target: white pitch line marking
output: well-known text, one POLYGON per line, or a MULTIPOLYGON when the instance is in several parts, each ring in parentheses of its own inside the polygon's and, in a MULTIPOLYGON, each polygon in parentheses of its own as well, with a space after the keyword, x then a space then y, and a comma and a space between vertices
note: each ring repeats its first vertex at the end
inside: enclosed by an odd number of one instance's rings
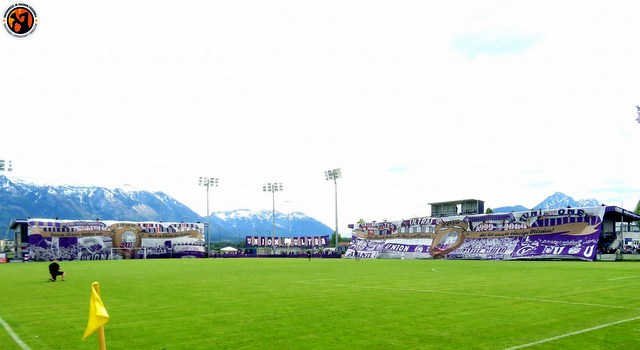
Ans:
POLYGON ((338 287, 347 287, 367 289, 388 290, 396 291, 419 292, 449 294, 467 296, 483 297, 496 299, 497 298, 515 300, 531 301, 538 302, 553 303, 583 306, 599 307, 615 309, 634 310, 640 310, 640 308, 629 308, 625 306, 598 304, 577 302, 543 299, 524 297, 519 297, 499 295, 493 295, 474 293, 470 293, 446 291, 431 289, 398 288, 385 287, 379 286, 369 286, 345 284, 310 281, 291 281, 291 283, 295 283, 319 285, 326 285, 338 287))
POLYGON ((24 343, 20 338, 6 322, 0 317, 0 323, 15 342, 22 350, 30 350, 29 346, 24 343))
POLYGON ((640 277, 639 275, 635 275, 631 276, 620 277, 608 279, 606 280, 608 281, 620 280, 623 279, 636 278, 640 277))
MULTIPOLYGON (((436 290, 403 288, 394 288, 374 286, 364 286, 360 285, 356 286, 347 284, 328 283, 304 281, 290 281, 293 283, 311 284, 320 285, 328 285, 340 287, 352 287, 370 289, 421 292, 449 294, 494 298, 498 298, 529 301, 566 304, 582 306, 590 306, 608 308, 632 310, 640 310, 636 308, 631 309, 624 306, 584 303, 544 299, 495 295, 490 295, 474 293, 453 292, 436 290)), ((632 318, 609 323, 581 330, 568 333, 534 342, 505 349, 506 350, 512 350, 524 348, 540 344, 571 336, 596 330, 607 327, 640 319, 640 316, 632 318)))
POLYGON ((508 348, 504 350, 513 350, 520 349, 560 339, 592 331, 611 326, 623 323, 634 321, 640 319, 640 316, 628 319, 609 323, 585 329, 564 334, 549 338, 530 343, 508 348))

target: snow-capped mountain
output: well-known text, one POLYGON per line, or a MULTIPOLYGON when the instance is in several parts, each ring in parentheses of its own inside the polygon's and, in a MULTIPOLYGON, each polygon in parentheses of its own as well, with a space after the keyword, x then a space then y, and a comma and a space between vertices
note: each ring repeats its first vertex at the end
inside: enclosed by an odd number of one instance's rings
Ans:
MULTIPOLYGON (((0 175, 0 239, 9 238, 8 226, 12 219, 33 217, 71 219, 96 219, 132 221, 166 221, 211 222, 210 238, 213 242, 222 240, 235 242, 248 235, 257 236, 273 236, 273 226, 272 211, 268 210, 255 211, 244 209, 213 212, 210 218, 200 216, 192 210, 172 197, 162 192, 153 192, 135 189, 129 187, 112 189, 103 187, 62 185, 58 186, 37 184, 16 180, 0 175)), ((284 237, 316 235, 329 235, 334 231, 324 224, 300 212, 286 214, 275 211, 275 231, 277 236, 284 237)), ((537 205, 529 208, 520 205, 492 209, 495 213, 536 209, 553 209, 570 207, 599 206, 600 202, 594 199, 576 200, 560 192, 556 192, 537 205)))
MULTIPOLYGON (((214 240, 220 232, 227 232, 228 235, 238 235, 271 236, 273 233, 273 212, 269 210, 252 211, 247 209, 239 209, 230 211, 220 211, 212 213, 211 222, 211 236, 214 240)), ((295 212, 287 214, 275 211, 275 231, 277 236, 286 237, 316 235, 329 235, 333 233, 333 230, 324 224, 300 212, 295 212)))
POLYGON ((561 192, 557 192, 552 195, 548 197, 540 203, 532 208, 541 209, 552 209, 565 208, 569 206, 574 207, 579 207, 598 206, 602 203, 595 199, 584 199, 576 200, 569 196, 561 192))
MULTIPOLYGON (((15 180, 0 175, 0 240, 8 234, 8 226, 12 219, 33 217, 69 219, 95 219, 131 221, 168 221, 211 222, 211 241, 223 240, 236 241, 247 235, 271 236, 273 230, 272 211, 252 211, 244 209, 213 213, 210 218, 202 217, 186 206, 163 192, 152 192, 127 188, 117 188, 113 189, 102 187, 59 185, 61 186, 44 185, 15 180)), ((320 222, 300 212, 285 214, 275 211, 276 232, 278 236, 330 235, 334 231, 320 222)))
POLYGON ((561 192, 557 192, 542 201, 542 202, 530 208, 525 207, 521 205, 495 208, 491 210, 497 213, 499 212, 522 211, 533 209, 556 209, 569 207, 584 207, 597 206, 601 205, 601 202, 595 199, 586 199, 576 200, 569 196, 561 192))
POLYGON ((494 213, 506 213, 511 212, 526 211, 530 209, 520 205, 516 205, 514 206, 510 206, 500 207, 492 209, 494 213))

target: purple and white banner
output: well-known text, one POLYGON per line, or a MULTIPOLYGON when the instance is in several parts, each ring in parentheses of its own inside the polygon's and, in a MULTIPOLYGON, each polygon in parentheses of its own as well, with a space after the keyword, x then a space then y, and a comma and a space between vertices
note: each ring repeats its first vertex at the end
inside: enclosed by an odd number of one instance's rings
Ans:
POLYGON ((606 207, 542 210, 494 214, 488 214, 435 218, 417 218, 398 222, 364 223, 355 226, 349 248, 345 257, 378 258, 417 259, 474 259, 497 260, 530 259, 564 259, 595 260, 606 207))
POLYGON ((30 259, 37 261, 48 261, 53 259, 64 260, 96 260, 150 258, 191 257, 205 257, 205 244, 203 238, 204 224, 198 223, 125 222, 109 221, 62 220, 40 219, 33 219, 28 222, 28 247, 30 259))

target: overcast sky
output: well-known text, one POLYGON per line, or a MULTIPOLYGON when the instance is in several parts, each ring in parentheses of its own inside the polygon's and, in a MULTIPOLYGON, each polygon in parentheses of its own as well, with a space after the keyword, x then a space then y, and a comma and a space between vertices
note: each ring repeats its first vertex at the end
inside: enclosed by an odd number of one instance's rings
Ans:
MULTIPOLYGON (((21 40, 0 32, 0 158, 13 160, 13 176, 48 183, 116 187, 128 184, 139 189, 164 191, 202 215, 206 214, 206 190, 198 185, 198 176, 219 177, 220 186, 211 191, 211 210, 272 209, 272 196, 262 191, 263 182, 284 182, 284 192, 275 194, 275 208, 283 212, 300 211, 335 227, 334 184, 324 179, 324 170, 341 167, 344 177, 338 180, 338 208, 341 234, 356 220, 396 220, 430 214, 428 203, 471 198, 484 200, 486 208, 520 204, 530 208, 558 190, 578 199, 591 198, 632 210, 640 198, 639 166, 640 130, 636 105, 640 105, 640 1, 422 1, 306 1, 302 0, 166 1, 38 1, 30 1, 41 21, 35 34, 21 40)), ((10 1, 0 1, 4 13, 10 1)))

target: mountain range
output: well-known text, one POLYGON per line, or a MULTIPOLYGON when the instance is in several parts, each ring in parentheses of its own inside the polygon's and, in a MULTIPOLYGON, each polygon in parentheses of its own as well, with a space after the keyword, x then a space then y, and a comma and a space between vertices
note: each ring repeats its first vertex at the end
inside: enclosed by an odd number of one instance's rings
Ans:
MULTIPOLYGON (((96 219, 130 221, 211 222, 211 242, 224 241, 237 242, 247 235, 268 236, 272 235, 273 226, 272 211, 268 210, 253 211, 246 209, 213 212, 209 218, 201 216, 172 197, 162 192, 141 191, 128 188, 111 189, 103 187, 63 186, 41 185, 18 180, 12 180, 0 174, 0 239, 10 238, 8 228, 12 219, 25 218, 96 219)), ((295 212, 287 214, 275 211, 276 235, 283 237, 320 235, 330 235, 335 231, 319 221, 300 212, 295 212)))
MULTIPOLYGON (((209 218, 201 216, 172 197, 162 192, 153 192, 122 188, 111 189, 103 187, 63 186, 40 185, 18 180, 12 180, 0 174, 0 239, 9 238, 8 226, 12 219, 24 218, 98 219, 132 221, 211 222, 211 242, 224 241, 237 242, 247 235, 270 236, 273 228, 272 211, 268 210, 255 211, 244 209, 213 212, 209 218)), ((275 211, 276 235, 283 237, 318 235, 332 235, 333 229, 299 211, 287 214, 275 211)), ((598 206, 602 203, 594 199, 575 200, 561 192, 557 192, 530 208, 521 205, 492 208, 494 212, 524 211, 534 209, 552 209, 570 207, 598 206)))
POLYGON ((496 213, 502 212, 521 211, 526 211, 536 209, 556 209, 569 207, 589 207, 598 206, 602 204, 601 202, 595 199, 584 199, 576 200, 569 196, 561 192, 557 192, 546 198, 540 203, 530 208, 521 205, 500 207, 492 209, 496 213))

